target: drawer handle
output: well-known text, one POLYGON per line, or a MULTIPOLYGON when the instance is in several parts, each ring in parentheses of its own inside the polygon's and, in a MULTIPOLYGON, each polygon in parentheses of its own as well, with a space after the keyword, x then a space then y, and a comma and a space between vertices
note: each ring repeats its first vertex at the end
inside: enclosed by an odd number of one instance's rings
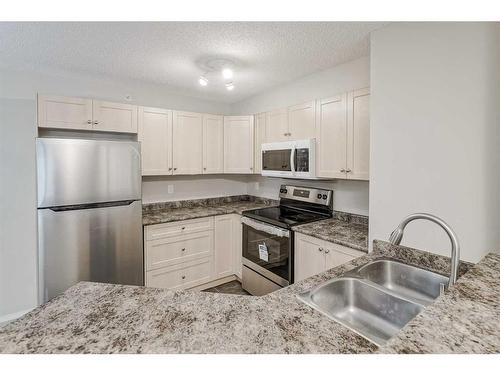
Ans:
POLYGON ((182 248, 181 251, 183 252, 187 249, 184 248, 182 248))
POLYGON ((321 252, 324 250, 322 249, 324 248, 320 247, 317 249, 321 252))
POLYGON ((180 228, 183 230, 185 230, 185 227, 180 228))
POLYGON ((183 275, 182 278, 183 280, 187 277, 183 275))

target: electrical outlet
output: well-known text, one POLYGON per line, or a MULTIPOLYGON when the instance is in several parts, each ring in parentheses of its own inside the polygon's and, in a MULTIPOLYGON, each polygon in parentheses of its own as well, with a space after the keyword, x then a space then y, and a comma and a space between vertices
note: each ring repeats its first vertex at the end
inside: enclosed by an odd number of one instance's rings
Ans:
POLYGON ((257 192, 260 188, 260 184, 259 182, 255 182, 254 184, 254 188, 257 192))
POLYGON ((167 190, 168 194, 173 194, 174 192, 174 185, 171 185, 171 184, 167 186, 167 190))

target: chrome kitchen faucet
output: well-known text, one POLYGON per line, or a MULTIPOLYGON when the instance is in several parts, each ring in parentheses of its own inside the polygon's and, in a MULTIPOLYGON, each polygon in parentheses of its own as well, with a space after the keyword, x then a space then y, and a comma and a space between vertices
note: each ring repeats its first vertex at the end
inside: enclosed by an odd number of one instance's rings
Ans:
POLYGON ((391 234, 388 241, 392 244, 399 245, 402 239, 406 225, 412 221, 419 219, 424 219, 438 224, 447 234, 451 242, 451 272, 448 284, 448 288, 455 284, 457 279, 460 256, 460 251, 458 239, 456 234, 448 224, 438 217, 427 213, 415 213, 406 217, 391 234))

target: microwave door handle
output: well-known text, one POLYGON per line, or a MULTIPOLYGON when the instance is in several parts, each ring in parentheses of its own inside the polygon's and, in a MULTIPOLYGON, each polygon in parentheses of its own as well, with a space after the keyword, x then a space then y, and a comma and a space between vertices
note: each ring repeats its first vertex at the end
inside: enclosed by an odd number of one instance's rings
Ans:
POLYGON ((296 149, 294 145, 291 150, 290 157, 291 172, 294 174, 295 174, 295 155, 296 149))

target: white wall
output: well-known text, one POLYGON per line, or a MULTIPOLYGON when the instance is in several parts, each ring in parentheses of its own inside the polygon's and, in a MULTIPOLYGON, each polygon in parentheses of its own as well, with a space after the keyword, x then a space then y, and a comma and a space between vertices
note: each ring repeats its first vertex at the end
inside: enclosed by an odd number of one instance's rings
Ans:
POLYGON ((37 299, 36 287, 37 279, 36 226, 36 192, 35 169, 35 109, 31 100, 11 100, 0 97, 0 321, 9 319, 10 314, 30 309, 36 305, 37 299))
MULTIPOLYGON (((132 103, 150 106, 215 113, 225 113, 231 111, 227 105, 183 96, 165 86, 149 85, 137 82, 119 82, 99 77, 54 72, 46 73, 8 71, 2 70, 0 74, 0 124, 1 128, 0 211, 0 321, 15 317, 19 313, 36 306, 36 277, 37 273, 36 240, 36 227, 35 150, 34 141, 36 134, 36 100, 36 92, 42 93, 99 98, 112 101, 125 102, 124 98, 127 94, 132 96, 132 103)), ((238 183, 239 188, 246 192, 246 183, 238 183)), ((152 187, 147 183, 146 192, 152 187)), ((161 184, 155 191, 161 190, 161 184)))
MULTIPOLYGON (((492 54, 500 45, 493 38, 499 34, 492 24, 456 23, 402 23, 388 26, 373 33, 371 41, 371 135, 370 202, 370 243, 375 239, 386 239, 403 217, 414 212, 427 212, 438 215, 450 224, 458 234, 462 249, 461 259, 477 262, 487 252, 500 249, 498 229, 500 207, 498 203, 499 171, 499 116, 498 74, 500 67, 492 54)), ((442 231, 429 223, 417 222, 410 224, 403 240, 404 244, 446 255, 450 253, 449 241, 442 231)))
POLYGON ((334 191, 333 198, 333 210, 353 213, 368 216, 368 200, 369 194, 368 187, 368 183, 364 181, 349 181, 343 180, 327 181, 295 180, 276 178, 268 178, 256 175, 249 177, 248 190, 248 194, 263 197, 274 199, 278 199, 280 185, 285 184, 303 186, 311 186, 321 188, 329 189, 334 191))
MULTIPOLYGON (((232 110, 233 114, 254 114, 285 107, 316 99, 324 98, 360 88, 369 87, 370 83, 370 61, 368 56, 316 73, 307 76, 295 81, 237 103, 233 105, 232 110)), ((362 181, 345 181, 339 180, 326 182, 309 181, 297 181, 304 186, 322 187, 334 190, 334 209, 368 216, 368 182, 362 181)), ((259 189, 257 189, 253 179, 249 184, 249 193, 254 195, 277 199, 279 184, 284 183, 295 183, 289 180, 258 178, 254 181, 259 181, 259 189)))
POLYGON ((143 177, 142 190, 143 203, 147 203, 182 200, 207 198, 236 195, 243 195, 247 194, 248 186, 248 177, 243 175, 209 175, 205 176, 193 176, 143 177), (172 192, 169 194, 169 186, 171 186, 172 192))
POLYGON ((23 71, 12 71, 0 70, 0 97, 34 100, 36 93, 50 94, 68 96, 87 97, 112 101, 162 108, 220 114, 230 113, 231 109, 229 104, 214 102, 182 95, 182 91, 163 85, 152 84, 136 81, 119 81, 100 76, 70 73, 62 71, 39 72, 23 71), (130 102, 125 99, 126 95, 132 96, 130 102))
POLYGON ((341 93, 370 86, 370 64, 369 57, 365 57, 316 73, 306 76, 302 78, 257 95, 240 102, 233 104, 231 109, 234 114, 253 114, 281 108, 297 104, 316 99, 325 98, 341 93))

